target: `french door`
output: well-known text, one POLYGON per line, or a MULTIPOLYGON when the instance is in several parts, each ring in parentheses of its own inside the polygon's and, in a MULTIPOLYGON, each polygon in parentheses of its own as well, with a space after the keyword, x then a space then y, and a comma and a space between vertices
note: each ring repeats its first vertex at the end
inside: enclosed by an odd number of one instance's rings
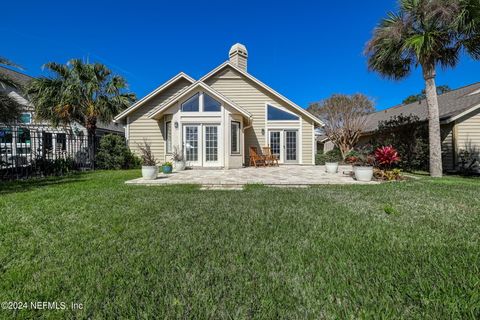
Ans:
POLYGON ((278 157, 280 163, 298 163, 299 161, 298 157, 299 152, 298 145, 298 130, 292 130, 283 129, 279 130, 269 130, 269 145, 271 149, 272 153, 278 157))
POLYGON ((183 141, 187 165, 192 166, 201 166, 205 167, 222 166, 221 145, 220 125, 216 124, 189 124, 183 126, 183 141))

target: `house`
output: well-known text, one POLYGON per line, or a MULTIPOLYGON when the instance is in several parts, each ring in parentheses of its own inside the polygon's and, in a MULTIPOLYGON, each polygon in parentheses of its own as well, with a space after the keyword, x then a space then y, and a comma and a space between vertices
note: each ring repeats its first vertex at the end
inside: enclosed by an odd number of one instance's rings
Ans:
MULTIPOLYGON (((38 157, 44 157, 52 159, 78 156, 80 153, 84 153, 88 145, 86 128, 82 124, 74 123, 67 127, 54 127, 47 121, 39 121, 35 120, 35 111, 27 96, 17 88, 8 87, 4 88, 0 87, 5 92, 16 100, 23 108, 20 119, 15 123, 0 123, 0 169, 7 167, 9 168, 30 163, 33 158, 38 157)), ((124 136, 124 127, 116 123, 103 123, 99 122, 95 137, 97 141, 104 135, 110 133, 124 136)), ((12 80, 25 88, 33 78, 25 74, 0 66, 0 74, 12 80)))
POLYGON ((254 146, 260 151, 262 147, 269 146, 281 164, 314 165, 315 140, 314 133, 315 128, 322 125, 321 121, 307 111, 274 90, 247 72, 248 54, 246 47, 237 43, 229 50, 229 60, 221 64, 197 80, 181 72, 163 84, 116 117, 115 121, 124 123, 126 127, 126 136, 130 147, 134 152, 138 152, 138 147, 145 139, 150 145, 158 161, 170 161, 175 150, 183 152, 189 167, 239 168, 249 163, 249 147, 254 146))
MULTIPOLYGON (((460 162, 459 156, 463 151, 467 151, 478 161, 480 161, 480 82, 479 82, 439 95, 438 97, 442 144, 443 166, 445 171, 457 170, 460 162)), ((368 116, 365 132, 362 137, 361 141, 366 141, 376 134, 375 131, 378 127, 380 122, 388 120, 395 116, 404 115, 404 116, 413 115, 418 117, 420 121, 427 121, 428 113, 426 101, 424 99, 417 102, 397 106, 376 112, 368 116)))
POLYGON ((335 144, 324 134, 316 134, 315 139, 316 137, 316 153, 324 154, 334 149, 335 149, 335 144))

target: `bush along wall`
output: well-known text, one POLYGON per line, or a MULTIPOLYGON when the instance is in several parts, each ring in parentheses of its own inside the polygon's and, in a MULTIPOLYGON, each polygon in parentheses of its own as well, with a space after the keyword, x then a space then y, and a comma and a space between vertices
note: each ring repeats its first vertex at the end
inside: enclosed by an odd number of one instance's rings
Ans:
POLYGON ((132 153, 128 147, 124 138, 117 135, 109 134, 102 137, 100 141, 100 144, 96 158, 97 168, 111 170, 138 168, 140 165, 140 159, 132 153))

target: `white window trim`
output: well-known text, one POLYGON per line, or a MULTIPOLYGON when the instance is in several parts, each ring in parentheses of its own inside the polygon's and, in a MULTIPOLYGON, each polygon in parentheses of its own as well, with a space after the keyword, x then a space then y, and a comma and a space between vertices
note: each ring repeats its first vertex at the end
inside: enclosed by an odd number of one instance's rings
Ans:
POLYGON ((272 103, 267 103, 269 102, 265 103, 265 122, 284 122, 297 123, 301 121, 301 117, 300 115, 290 111, 285 108, 272 103), (268 107, 269 105, 280 110, 290 114, 297 117, 299 118, 296 120, 268 120, 268 107))
POLYGON ((241 153, 241 122, 236 120, 231 120, 230 123, 230 155, 235 156, 240 155, 241 153), (237 150, 235 151, 232 150, 232 125, 234 124, 238 126, 237 133, 237 150))
POLYGON ((171 138, 171 140, 173 140, 172 123, 172 122, 173 121, 169 120, 165 122, 165 154, 172 154, 173 150, 173 141, 169 141, 171 142, 170 150, 169 151, 168 144, 168 127, 170 123, 170 129, 169 127, 171 138))

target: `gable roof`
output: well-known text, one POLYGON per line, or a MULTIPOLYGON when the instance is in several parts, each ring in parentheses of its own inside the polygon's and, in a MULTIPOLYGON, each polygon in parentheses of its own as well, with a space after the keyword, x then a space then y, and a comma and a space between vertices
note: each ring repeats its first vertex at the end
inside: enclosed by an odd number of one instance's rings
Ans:
POLYGON ((173 84, 181 79, 185 79, 191 83, 195 83, 195 80, 186 74, 181 72, 158 87, 153 91, 141 99, 136 102, 128 108, 119 114, 114 118, 114 121, 118 121, 126 117, 126 116, 140 107, 145 103, 162 91, 169 87, 173 84))
MULTIPOLYGON (((441 123, 449 123, 479 108, 480 108, 480 82, 479 82, 439 95, 438 94, 439 113, 441 123)), ((424 121, 428 119, 428 110, 426 100, 422 99, 423 100, 408 104, 404 104, 370 114, 367 118, 367 125, 366 132, 370 132, 374 131, 378 128, 379 122, 388 120, 393 116, 397 116, 401 114, 406 115, 404 116, 413 115, 418 116, 421 121, 424 121)))
POLYGON ((10 69, 6 67, 0 66, 0 74, 23 86, 26 86, 34 78, 30 76, 14 70, 10 69))
POLYGON ((152 119, 153 118, 170 107, 181 99, 199 88, 201 88, 224 103, 235 109, 247 118, 251 118, 252 116, 249 112, 232 101, 220 93, 204 83, 199 80, 194 83, 186 88, 180 91, 175 95, 171 97, 165 101, 157 107, 148 113, 147 116, 152 119))
POLYGON ((232 64, 228 60, 222 64, 205 75, 199 81, 203 82, 218 72, 227 67, 229 67, 236 71, 246 78, 250 80, 264 89, 286 104, 290 106, 298 111, 303 115, 314 121, 316 123, 323 127, 324 123, 318 118, 306 110, 302 108, 290 100, 259 80, 243 70, 240 69, 232 64))

